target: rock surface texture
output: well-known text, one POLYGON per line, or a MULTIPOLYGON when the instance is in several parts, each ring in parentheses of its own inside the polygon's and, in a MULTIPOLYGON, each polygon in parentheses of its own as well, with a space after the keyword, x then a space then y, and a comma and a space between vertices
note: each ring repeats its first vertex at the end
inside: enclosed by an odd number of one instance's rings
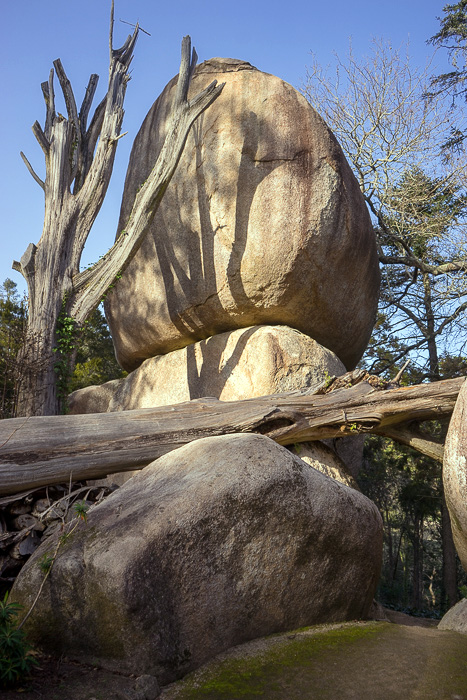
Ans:
MULTIPOLYGON (((379 575, 382 545, 382 522, 375 505, 360 493, 326 477, 263 435, 235 435, 201 439, 158 459, 89 512, 88 519, 60 549, 35 611, 24 627, 33 640, 74 658, 136 674, 151 674, 164 684, 188 672, 223 650, 255 637, 316 623, 361 618, 368 614, 379 575)), ((34 599, 42 579, 37 560, 55 545, 44 543, 24 567, 13 589, 13 599, 28 606, 34 599)))
MULTIPOLYGON (((292 447, 291 451, 308 464, 314 468, 330 477, 354 489, 360 491, 358 484, 354 478, 345 462, 338 456, 334 450, 321 441, 316 441, 307 443, 300 443, 292 447)), ((350 452, 349 448, 346 452, 350 452)))
MULTIPOLYGON (((282 324, 295 327, 335 353, 349 370, 355 367, 365 348, 373 326, 378 300, 379 272, 374 236, 364 200, 338 143, 322 119, 296 90, 275 76, 266 74, 240 60, 215 58, 198 66, 192 84, 193 95, 215 79, 226 83, 222 93, 192 128, 176 171, 142 246, 106 300, 106 311, 120 364, 130 371, 147 359, 223 332, 260 324, 282 324)), ((162 145, 175 84, 174 78, 151 108, 134 143, 127 175, 118 232, 123 233, 136 190, 146 180, 162 145)))
POLYGON ((256 326, 217 335, 179 350, 149 359, 123 379, 111 381, 99 386, 90 386, 72 393, 69 398, 69 413, 76 414, 110 412, 174 404, 208 396, 225 401, 232 401, 303 389, 324 380, 326 375, 339 376, 345 372, 345 367, 333 353, 298 331, 284 326, 256 326))
POLYGON ((446 439, 443 463, 443 481, 446 501, 450 514, 453 538, 463 568, 467 573, 467 379, 461 389, 451 419, 446 439))
POLYGON ((438 625, 438 629, 443 630, 449 630, 456 631, 460 633, 467 634, 467 598, 463 598, 445 614, 438 625))

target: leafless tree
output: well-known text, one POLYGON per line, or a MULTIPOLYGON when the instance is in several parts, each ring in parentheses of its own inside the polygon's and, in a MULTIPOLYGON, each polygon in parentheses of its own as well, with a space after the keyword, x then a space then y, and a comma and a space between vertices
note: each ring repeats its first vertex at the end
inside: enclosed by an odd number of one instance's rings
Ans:
POLYGON ((92 226, 103 202, 110 179, 123 119, 123 104, 129 76, 128 72, 139 30, 138 24, 121 48, 113 49, 114 6, 112 1, 110 32, 110 60, 108 89, 105 97, 97 107, 88 125, 88 118, 98 79, 97 75, 91 75, 81 106, 78 110, 73 91, 60 60, 55 61, 48 82, 41 84, 46 106, 45 126, 35 122, 32 129, 45 155, 46 176, 43 182, 24 155, 23 159, 34 179, 44 191, 45 213, 42 235, 37 245, 30 243, 20 261, 14 261, 13 268, 22 273, 27 282, 29 299, 27 337, 22 353, 22 366, 28 368, 24 375, 18 409, 19 415, 53 415, 60 412, 61 399, 59 381, 67 371, 69 342, 73 329, 79 328, 100 302, 104 294, 118 279, 137 250, 174 172, 191 126, 200 114, 216 99, 223 87, 215 81, 192 99, 188 100, 188 89, 198 58, 189 37, 183 38, 181 63, 176 95, 173 102, 167 138, 150 175, 137 194, 128 222, 114 244, 93 267, 80 272, 81 255, 92 226), (55 73, 64 96, 67 112, 67 118, 55 111, 54 82, 55 73))
POLYGON ((443 95, 426 98, 432 70, 429 64, 423 69, 413 68, 407 51, 395 49, 389 44, 375 40, 369 57, 358 60, 350 49, 343 60, 336 55, 334 69, 325 69, 313 58, 303 90, 308 100, 326 120, 335 134, 351 164, 373 218, 383 276, 381 310, 390 316, 393 333, 403 339, 401 351, 393 356, 392 362, 399 363, 406 354, 419 358, 429 356, 425 376, 435 379, 439 378, 438 344, 445 338, 453 346, 453 334, 465 329, 465 312, 467 308, 467 229, 466 205, 467 163, 464 155, 448 155, 442 148, 449 136, 452 126, 452 113, 443 95))

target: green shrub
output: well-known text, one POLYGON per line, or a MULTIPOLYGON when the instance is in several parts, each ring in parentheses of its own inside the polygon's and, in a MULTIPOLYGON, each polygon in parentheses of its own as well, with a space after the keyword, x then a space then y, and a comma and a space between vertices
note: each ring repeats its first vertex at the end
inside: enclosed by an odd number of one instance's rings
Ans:
POLYGON ((6 593, 2 601, 0 599, 0 687, 5 687, 12 686, 25 679, 29 674, 33 666, 37 665, 37 660, 30 654, 30 647, 26 641, 24 632, 18 628, 17 620, 17 616, 22 606, 17 603, 12 603, 8 601, 8 593, 6 593))

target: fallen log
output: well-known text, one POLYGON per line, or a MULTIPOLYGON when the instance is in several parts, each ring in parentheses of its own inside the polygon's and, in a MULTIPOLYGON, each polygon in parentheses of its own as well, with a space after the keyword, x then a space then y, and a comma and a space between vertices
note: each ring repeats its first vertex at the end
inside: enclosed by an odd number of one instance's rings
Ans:
POLYGON ((442 418, 451 415, 464 378, 392 389, 381 389, 380 380, 360 371, 356 371, 305 391, 261 397, 241 401, 227 402, 206 398, 175 405, 113 413, 53 416, 7 419, 0 422, 0 495, 12 494, 30 488, 74 480, 99 478, 111 473, 139 469, 166 453, 199 438, 243 432, 256 432, 266 435, 283 445, 368 432, 397 438, 397 425, 402 424, 400 441, 410 445, 412 440, 419 441, 418 449, 438 459, 442 458, 442 446, 410 430, 410 423, 442 418))

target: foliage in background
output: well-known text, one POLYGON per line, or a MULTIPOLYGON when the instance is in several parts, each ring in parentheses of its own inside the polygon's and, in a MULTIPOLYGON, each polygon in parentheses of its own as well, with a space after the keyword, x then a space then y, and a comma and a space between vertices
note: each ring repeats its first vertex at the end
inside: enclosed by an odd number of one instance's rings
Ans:
MULTIPOLYGON (((454 113, 446 90, 433 90, 432 68, 413 67, 406 49, 395 50, 389 42, 375 41, 368 56, 358 60, 350 49, 344 59, 336 55, 334 68, 323 69, 314 57, 303 92, 311 104, 324 117, 340 143, 358 181, 373 220, 382 275, 380 303, 375 329, 361 366, 388 379, 394 377, 406 359, 411 363, 402 383, 412 384, 467 374, 467 156, 461 149, 447 151, 447 144, 463 120, 461 109, 454 113)), ((441 465, 397 444, 372 435, 366 443, 362 488, 380 506, 385 528, 385 558, 380 593, 383 603, 413 609, 444 610, 458 600, 460 571, 452 540, 448 512, 443 498, 441 465)), ((465 17, 467 1, 456 6, 458 24, 467 35, 465 17)), ((446 426, 431 424, 424 429, 442 440, 446 426)), ((458 89, 467 75, 465 71, 456 75, 458 89)), ((466 58, 462 48, 457 59, 466 58)))
MULTIPOLYGON (((98 384, 127 375, 120 367, 115 358, 112 340, 104 315, 98 307, 78 335, 73 331, 72 338, 70 333, 57 334, 60 341, 56 366, 61 372, 62 382, 60 386, 64 397, 68 392, 94 384, 98 384), (75 368, 72 374, 68 375, 71 353, 76 360, 75 368)), ((19 295, 16 284, 7 278, 0 288, 0 419, 15 417, 16 404, 21 378, 21 358, 20 351, 25 335, 27 311, 27 300, 19 295)))
POLYGON ((20 368, 18 364, 18 353, 24 339, 27 309, 26 300, 20 296, 17 290, 17 285, 8 277, 0 288, 0 418, 14 417, 20 381, 20 368))
POLYGON ((75 368, 70 383, 70 391, 74 391, 80 388, 101 383, 126 376, 127 372, 121 369, 115 358, 113 343, 105 317, 98 307, 85 324, 77 340, 75 368))
MULTIPOLYGON (((435 617, 442 615, 449 607, 443 579, 442 524, 441 514, 442 504, 442 486, 439 465, 413 450, 378 436, 369 436, 366 440, 363 467, 358 480, 363 492, 376 503, 382 516, 384 525, 383 566, 377 597, 382 604, 413 613, 422 611, 435 617)), ((467 583, 467 576, 457 561, 458 595, 462 595, 463 588, 467 583)))

